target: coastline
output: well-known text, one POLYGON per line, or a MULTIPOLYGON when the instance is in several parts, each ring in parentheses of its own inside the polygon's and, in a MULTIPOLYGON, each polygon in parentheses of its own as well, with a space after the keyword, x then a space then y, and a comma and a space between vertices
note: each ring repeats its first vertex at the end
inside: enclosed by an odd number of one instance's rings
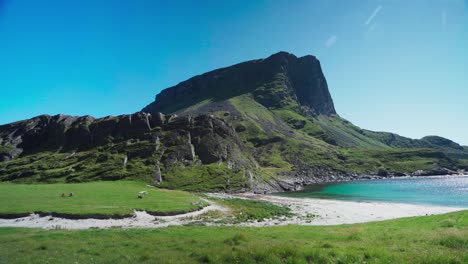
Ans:
MULTIPOLYGON (((468 176, 468 171, 458 171, 457 173, 439 174, 417 174, 416 172, 408 174, 398 175, 391 174, 386 176, 384 176, 373 174, 345 174, 331 175, 323 177, 306 177, 293 180, 287 179, 276 179, 276 184, 281 188, 275 188, 271 186, 263 185, 253 189, 251 193, 256 194, 268 194, 289 192, 296 191, 300 191, 311 185, 324 184, 331 184, 355 181, 369 180, 392 179, 421 178, 434 178, 447 177, 468 176)), ((243 193, 249 193, 248 191, 243 193)))
POLYGON ((289 224, 312 225, 334 225, 362 223, 387 220, 399 218, 442 214, 459 211, 468 210, 468 208, 443 206, 422 205, 403 203, 368 201, 357 201, 337 200, 313 198, 296 198, 268 195, 260 195, 242 194, 244 195, 234 195, 241 198, 255 199, 289 207, 297 215, 297 219, 290 221, 289 224), (312 214, 316 217, 304 222, 303 219, 312 214))
POLYGON ((220 199, 233 198, 248 199, 264 201, 290 208, 294 216, 232 224, 227 224, 214 221, 203 221, 198 218, 204 214, 211 211, 228 212, 229 208, 223 207, 209 200, 210 205, 198 211, 172 216, 160 216, 156 217, 143 211, 135 211, 132 217, 120 219, 68 219, 57 217, 32 214, 26 217, 11 219, 0 219, 0 227, 18 227, 52 229, 91 229, 124 228, 161 228, 171 226, 191 225, 193 224, 209 226, 239 226, 262 227, 284 225, 336 225, 361 223, 386 220, 407 217, 422 216, 448 213, 457 211, 468 210, 468 208, 464 208, 437 206, 382 202, 367 202, 332 200, 311 198, 294 198, 268 195, 211 193, 207 196, 220 199))

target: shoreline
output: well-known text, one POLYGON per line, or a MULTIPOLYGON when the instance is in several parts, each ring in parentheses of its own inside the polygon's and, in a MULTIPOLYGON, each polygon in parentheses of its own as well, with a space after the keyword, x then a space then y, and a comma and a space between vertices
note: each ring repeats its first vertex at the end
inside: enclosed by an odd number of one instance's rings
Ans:
POLYGON ((224 199, 235 198, 256 200, 268 202, 290 208, 294 216, 290 217, 282 217, 260 221, 243 222, 234 224, 225 224, 214 221, 204 221, 197 218, 210 211, 228 212, 229 208, 223 207, 209 200, 209 205, 200 210, 183 214, 170 216, 154 216, 144 211, 135 211, 132 217, 117 219, 68 219, 57 217, 34 214, 24 217, 12 219, 0 219, 0 227, 18 227, 52 229, 81 229, 136 228, 162 228, 170 226, 178 226, 195 224, 209 226, 241 226, 260 227, 286 225, 334 225, 362 223, 387 220, 406 217, 433 215, 468 210, 468 208, 397 203, 384 202, 352 201, 333 200, 313 198, 296 198, 268 195, 209 193, 209 197, 224 199))
POLYGON ((325 177, 318 178, 314 177, 301 181, 289 182, 286 180, 277 182, 281 188, 274 191, 268 190, 253 190, 250 192, 244 192, 246 193, 261 194, 259 195, 266 194, 285 193, 290 192, 301 191, 309 186, 316 185, 322 185, 343 183, 355 181, 375 180, 396 179, 405 179, 428 178, 434 178, 453 177, 468 176, 468 172, 462 171, 457 173, 451 174, 439 175, 441 174, 431 175, 416 175, 412 174, 400 175, 393 175, 383 176, 372 174, 358 174, 329 176, 325 177), (282 185, 278 183, 282 181, 282 185))
POLYGON ((259 193, 254 191, 250 192, 238 193, 233 193, 233 195, 265 195, 292 198, 308 199, 329 200, 343 201, 362 202, 388 203, 395 204, 407 204, 425 206, 436 206, 445 207, 460 208, 460 205, 435 204, 420 202, 389 200, 369 199, 364 198, 360 199, 347 198, 341 199, 332 195, 328 197, 312 196, 293 196, 295 195, 288 196, 287 194, 297 193, 301 193, 308 190, 308 188, 323 188, 332 185, 336 185, 354 182, 369 181, 392 180, 400 180, 425 178, 426 179, 447 179, 457 177, 468 177, 468 174, 459 174, 455 175, 443 175, 421 176, 403 176, 381 177, 379 176, 371 178, 355 178, 348 180, 343 180, 329 181, 319 182, 301 186, 301 188, 295 190, 287 191, 279 191, 275 192, 259 193))
POLYGON ((300 218, 290 224, 315 225, 334 225, 364 223, 387 220, 399 218, 443 214, 452 212, 468 210, 468 208, 430 205, 420 205, 404 203, 385 202, 375 201, 359 201, 337 200, 314 198, 298 198, 268 195, 260 195, 242 194, 244 195, 235 195, 240 198, 255 199, 289 207, 300 218), (300 219, 306 217, 311 213, 317 217, 311 218, 309 223, 303 223, 300 219))

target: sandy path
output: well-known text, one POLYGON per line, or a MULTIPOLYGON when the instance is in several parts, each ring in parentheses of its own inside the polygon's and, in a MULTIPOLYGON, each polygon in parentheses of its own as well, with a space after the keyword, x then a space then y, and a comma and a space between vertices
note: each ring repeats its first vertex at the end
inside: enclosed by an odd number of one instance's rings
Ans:
POLYGON ((25 227, 51 229, 81 229, 104 228, 114 228, 118 227, 123 228, 158 228, 177 225, 183 225, 194 221, 186 219, 203 214, 209 211, 213 211, 217 210, 222 211, 226 211, 227 209, 211 202, 207 200, 206 201, 211 204, 200 210, 188 213, 172 216, 160 216, 156 217, 149 214, 144 211, 134 211, 134 217, 121 219, 80 219, 74 220, 48 216, 42 217, 36 214, 33 214, 27 217, 12 219, 0 219, 0 227, 25 227))
MULTIPOLYGON (((461 208, 419 205, 378 202, 362 202, 282 197, 267 195, 256 195, 242 194, 236 195, 214 194, 207 195, 218 198, 238 198, 262 200, 289 207, 296 216, 288 218, 282 217, 278 219, 266 219, 260 222, 250 222, 235 224, 239 226, 269 226, 295 224, 304 225, 331 225, 361 223, 414 216, 420 216, 446 213, 468 209, 468 208, 461 208)), ((103 220, 93 219, 86 219, 74 220, 52 217, 42 217, 36 215, 15 219, 0 219, 0 227, 23 227, 53 229, 75 229, 108 228, 118 227, 123 228, 157 228, 189 224, 198 221, 192 218, 210 211, 221 211, 225 212, 230 210, 207 200, 210 205, 198 211, 174 216, 163 216, 157 217, 150 215, 143 211, 136 211, 134 217, 122 219, 107 219, 103 220)), ((211 222, 207 222, 206 225, 221 225, 211 222)))

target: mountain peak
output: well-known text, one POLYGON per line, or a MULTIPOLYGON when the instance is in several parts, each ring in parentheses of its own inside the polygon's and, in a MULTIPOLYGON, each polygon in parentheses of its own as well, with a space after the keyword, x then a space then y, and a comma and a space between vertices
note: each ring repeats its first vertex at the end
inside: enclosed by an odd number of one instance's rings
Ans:
POLYGON ((280 58, 296 60, 298 59, 301 60, 308 60, 312 59, 313 60, 317 60, 317 58, 311 54, 305 55, 301 57, 296 56, 295 54, 284 51, 280 51, 278 52, 273 54, 266 58, 265 60, 280 58))
POLYGON ((284 51, 280 51, 278 52, 273 54, 266 58, 266 60, 278 58, 290 58, 297 59, 297 58, 294 54, 284 51))
POLYGON ((249 61, 216 70, 197 76, 166 89, 157 95, 154 102, 145 107, 142 111, 153 113, 157 112, 172 113, 205 102, 218 102, 227 100, 243 94, 252 94, 256 101, 268 108, 295 107, 298 111, 309 112, 313 115, 327 115, 336 114, 331 96, 319 62, 314 56, 310 55, 299 58, 293 54, 282 51, 272 55, 265 59, 249 61))

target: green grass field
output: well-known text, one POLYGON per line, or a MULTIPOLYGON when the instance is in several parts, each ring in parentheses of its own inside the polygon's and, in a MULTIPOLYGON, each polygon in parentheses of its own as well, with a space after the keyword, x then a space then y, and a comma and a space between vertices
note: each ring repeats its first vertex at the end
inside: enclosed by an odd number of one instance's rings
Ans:
POLYGON ((248 221, 255 220, 262 221, 268 218, 274 218, 282 216, 292 216, 291 210, 286 207, 276 205, 268 202, 258 201, 243 199, 239 199, 210 199, 217 203, 230 209, 230 213, 233 218, 233 223, 243 222, 248 221))
POLYGON ((409 218, 363 224, 332 226, 290 226, 259 228, 233 227, 201 227, 187 226, 158 229, 134 229, 126 230, 118 229, 71 231, 10 228, 0 228, 0 263, 468 263, 468 210, 444 215, 409 218))
POLYGON ((166 190, 148 187, 143 183, 128 181, 115 181, 111 182, 96 182, 73 184, 22 184, 0 183, 0 214, 12 214, 36 212, 72 214, 75 215, 91 215, 95 214, 104 215, 122 215, 131 214, 134 209, 145 210, 156 213, 163 213, 185 212, 195 210, 206 204, 197 197, 187 192, 166 190), (148 190, 148 195, 143 195, 143 199, 137 199, 137 193, 144 190, 148 190), (70 192, 74 193, 74 197, 67 197, 70 192), (61 193, 65 193, 66 197, 61 197, 61 193))

